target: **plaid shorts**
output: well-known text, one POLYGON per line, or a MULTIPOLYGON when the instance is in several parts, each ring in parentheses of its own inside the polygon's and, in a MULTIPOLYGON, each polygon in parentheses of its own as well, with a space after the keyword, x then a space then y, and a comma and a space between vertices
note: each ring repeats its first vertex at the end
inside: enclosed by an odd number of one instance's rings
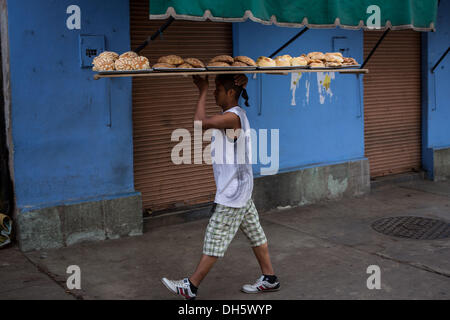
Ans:
POLYGON ((258 213, 252 199, 250 199, 243 208, 235 208, 229 207, 219 204, 214 204, 215 206, 213 214, 210 219, 209 223, 206 230, 203 249, 203 254, 211 256, 223 257, 225 252, 235 235, 239 227, 250 242, 252 247, 259 246, 267 242, 265 234, 260 224, 259 220, 258 213))

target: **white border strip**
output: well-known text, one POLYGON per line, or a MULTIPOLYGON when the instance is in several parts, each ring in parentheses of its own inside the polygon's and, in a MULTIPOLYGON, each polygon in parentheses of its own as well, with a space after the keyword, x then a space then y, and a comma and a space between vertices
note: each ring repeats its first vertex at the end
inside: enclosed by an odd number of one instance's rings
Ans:
POLYGON ((389 20, 386 22, 385 26, 376 29, 365 26, 363 20, 360 20, 359 25, 355 26, 347 25, 342 25, 339 18, 336 18, 335 23, 322 25, 318 24, 309 24, 306 16, 301 23, 290 23, 278 22, 275 16, 271 16, 269 21, 256 18, 250 10, 246 10, 243 17, 239 18, 225 18, 213 16, 210 10, 205 10, 202 17, 197 16, 177 14, 173 7, 168 7, 166 14, 156 15, 149 14, 149 20, 163 20, 172 17, 179 20, 200 21, 205 21, 209 20, 215 22, 243 22, 249 19, 252 21, 266 25, 276 25, 282 27, 293 27, 297 28, 302 27, 315 28, 322 29, 339 27, 343 29, 356 30, 361 30, 359 29, 367 30, 382 31, 387 29, 398 30, 412 29, 416 31, 435 31, 435 26, 433 21, 428 28, 422 28, 416 27, 412 24, 393 26, 389 20))

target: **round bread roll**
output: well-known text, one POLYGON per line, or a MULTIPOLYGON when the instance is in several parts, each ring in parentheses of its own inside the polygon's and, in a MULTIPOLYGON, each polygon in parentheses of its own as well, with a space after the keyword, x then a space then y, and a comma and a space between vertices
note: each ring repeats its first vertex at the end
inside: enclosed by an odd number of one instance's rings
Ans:
POLYGON ((328 62, 334 62, 341 63, 345 60, 339 55, 337 55, 333 53, 326 53, 325 56, 325 60, 328 62))
POLYGON ((192 68, 194 67, 190 64, 185 62, 185 63, 182 64, 177 66, 177 68, 192 68))
POLYGON ((289 61, 289 63, 292 59, 292 55, 291 57, 289 54, 284 55, 280 56, 280 57, 285 59, 289 61))
POLYGON ((138 56, 138 54, 132 51, 129 51, 124 53, 119 56, 119 59, 124 58, 137 58, 138 56))
POLYGON ((243 67, 248 67, 248 64, 245 63, 240 61, 236 61, 230 66, 243 67))
POLYGON ((160 63, 165 63, 173 65, 179 65, 184 63, 184 61, 180 56, 174 55, 167 55, 169 56, 164 56, 159 58, 157 62, 160 63))
POLYGON ((321 52, 311 52, 309 53, 308 53, 307 57, 312 60, 325 60, 325 55, 321 52))
POLYGON ((304 66, 308 65, 308 61, 306 57, 304 56, 299 56, 301 57, 296 57, 291 60, 291 65, 294 66, 304 66))
POLYGON ((176 66, 171 64, 165 63, 155 63, 157 64, 153 65, 153 68, 176 68, 176 66))
POLYGON ((342 63, 336 62, 325 62, 325 66, 328 67, 341 67, 342 65, 342 63))
POLYGON ((230 67, 230 64, 229 64, 225 62, 217 61, 215 62, 211 62, 207 65, 211 67, 213 66, 220 67, 230 67))
POLYGON ((324 63, 322 62, 313 62, 308 65, 311 67, 325 67, 324 63))
POLYGON ((204 63, 200 60, 195 58, 188 58, 184 60, 184 61, 189 64, 196 68, 203 68, 205 67, 204 63))
POLYGON ((97 57, 93 63, 94 65, 92 69, 94 71, 111 71, 115 70, 115 62, 114 60, 107 57, 97 57))
POLYGON ((340 52, 334 52, 330 53, 325 53, 328 54, 336 55, 342 57, 343 57, 342 53, 340 52))
POLYGON ((117 53, 109 51, 105 51, 101 53, 98 56, 93 59, 93 64, 97 61, 95 60, 102 58, 111 59, 115 61, 116 60, 120 57, 119 56, 117 53))
POLYGON ((210 60, 210 63, 215 62, 225 62, 231 64, 235 61, 234 60, 231 56, 225 55, 219 55, 221 56, 217 56, 210 60))
POLYGON ((256 62, 258 66, 263 67, 274 67, 276 66, 276 62, 272 59, 264 56, 262 56, 258 58, 256 62))
POLYGON ((150 69, 150 66, 149 61, 146 57, 142 56, 138 56, 138 57, 132 59, 133 61, 133 69, 135 70, 139 70, 150 69))
POLYGON ((120 58, 115 61, 115 66, 116 70, 122 70, 120 71, 127 70, 133 70, 134 62, 134 58, 120 58))
POLYGON ((246 56, 236 56, 238 57, 234 57, 234 62, 240 62, 245 64, 249 66, 256 66, 256 64, 254 60, 246 56))
POLYGON ((284 56, 279 56, 274 59, 274 60, 276 64, 276 66, 281 66, 279 67, 284 66, 282 67, 287 66, 291 66, 291 63, 289 59, 282 57, 284 56))
POLYGON ((343 58, 343 65, 356 65, 358 64, 356 60, 353 58, 349 58, 345 57, 347 58, 343 58))

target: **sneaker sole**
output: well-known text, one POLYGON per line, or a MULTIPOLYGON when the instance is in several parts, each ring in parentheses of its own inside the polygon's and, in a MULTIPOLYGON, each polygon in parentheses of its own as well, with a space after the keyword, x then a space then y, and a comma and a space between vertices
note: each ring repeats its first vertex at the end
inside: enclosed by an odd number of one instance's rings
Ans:
POLYGON ((183 299, 184 300, 195 300, 196 297, 195 297, 188 299, 174 291, 167 285, 164 279, 165 279, 167 278, 162 278, 161 281, 164 285, 171 293, 179 298, 183 299))
POLYGON ((241 292, 243 292, 249 294, 255 294, 268 292, 272 292, 279 291, 280 289, 280 287, 277 288, 258 291, 253 292, 247 291, 241 288, 241 292))

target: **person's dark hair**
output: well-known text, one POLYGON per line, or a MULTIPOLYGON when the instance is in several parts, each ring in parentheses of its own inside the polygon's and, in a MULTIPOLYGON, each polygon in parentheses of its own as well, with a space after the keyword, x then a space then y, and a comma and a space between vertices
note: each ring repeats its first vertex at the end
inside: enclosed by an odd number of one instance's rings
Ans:
POLYGON ((220 74, 216 76, 216 81, 223 85, 226 91, 232 89, 236 92, 235 93, 236 100, 238 100, 242 93, 242 96, 245 100, 245 104, 248 108, 249 105, 248 100, 249 98, 246 89, 241 86, 239 86, 235 85, 234 80, 235 74, 220 74))

